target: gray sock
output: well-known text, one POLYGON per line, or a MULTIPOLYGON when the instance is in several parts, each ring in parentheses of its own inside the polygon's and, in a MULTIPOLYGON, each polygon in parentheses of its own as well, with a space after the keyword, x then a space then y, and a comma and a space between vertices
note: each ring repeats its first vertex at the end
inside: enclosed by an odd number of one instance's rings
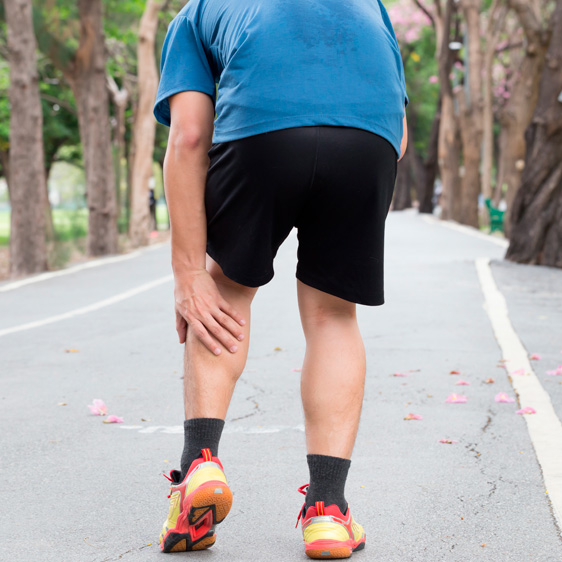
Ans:
POLYGON ((213 456, 218 456, 218 451, 219 443, 224 425, 224 420, 215 418, 192 418, 184 421, 184 447, 181 460, 181 480, 184 479, 193 461, 202 456, 201 449, 209 448, 213 456))
POLYGON ((310 475, 310 479, 305 502, 305 511, 317 501, 323 501, 326 507, 333 504, 337 505, 344 516, 348 508, 344 493, 346 480, 351 461, 343 458, 321 455, 307 455, 307 459, 310 475))

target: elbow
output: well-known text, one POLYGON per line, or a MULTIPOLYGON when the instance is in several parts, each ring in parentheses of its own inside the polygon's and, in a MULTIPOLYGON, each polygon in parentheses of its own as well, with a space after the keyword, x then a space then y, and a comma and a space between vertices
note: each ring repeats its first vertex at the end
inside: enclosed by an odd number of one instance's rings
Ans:
POLYGON ((207 152, 209 149, 211 144, 207 134, 201 129, 196 127, 191 127, 175 131, 170 137, 168 145, 168 150, 172 150, 175 154, 182 155, 204 151, 207 152))

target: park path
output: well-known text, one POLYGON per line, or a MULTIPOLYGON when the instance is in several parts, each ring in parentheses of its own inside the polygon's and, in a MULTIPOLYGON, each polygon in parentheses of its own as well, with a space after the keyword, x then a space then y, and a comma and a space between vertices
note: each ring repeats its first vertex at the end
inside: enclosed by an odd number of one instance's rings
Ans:
MULTIPOLYGON (((513 561, 554 562, 562 560, 562 542, 555 514, 562 474, 556 472, 558 455, 537 458, 531 435, 556 436, 562 416, 562 377, 545 374, 562 363, 562 271, 504 263, 504 249, 497 241, 406 212, 390 214, 387 232, 386 305, 376 308, 358 307, 367 354, 368 370, 363 416, 346 493, 356 518, 367 528, 367 549, 353 556, 359 562, 513 561), (488 272, 506 300, 513 326, 526 354, 540 353, 542 358, 529 364, 535 374, 510 376, 498 361, 504 358, 484 304, 483 277, 488 272), (526 403, 496 403, 493 398, 500 390, 516 398, 512 382, 527 398, 537 385, 545 394, 532 424, 514 412, 526 403), (465 404, 445 403, 446 396, 455 392, 468 396, 465 404), (422 415, 422 420, 404 421, 409 412, 422 415), (459 378, 471 382, 470 386, 454 385, 459 378), (440 444, 443 437, 459 442, 440 444)), ((161 473, 177 466, 182 444, 182 347, 176 343, 168 244, 116 260, 24 285, 0 284, 0 385, 2 444, 0 459, 0 561, 57 562, 162 561, 156 541, 168 506, 168 485, 161 473), (105 399, 110 413, 125 417, 123 425, 106 425, 85 408, 95 398, 105 399)), ((226 561, 305 560, 299 530, 293 529, 302 500, 296 489, 307 480, 298 373, 304 351, 295 290, 296 237, 293 233, 278 252, 274 281, 259 290, 254 304, 249 359, 229 412, 220 452, 236 499, 230 516, 218 529, 217 545, 206 553, 171 555, 171 559, 226 561)), ((561 443, 546 448, 556 454, 561 443)))

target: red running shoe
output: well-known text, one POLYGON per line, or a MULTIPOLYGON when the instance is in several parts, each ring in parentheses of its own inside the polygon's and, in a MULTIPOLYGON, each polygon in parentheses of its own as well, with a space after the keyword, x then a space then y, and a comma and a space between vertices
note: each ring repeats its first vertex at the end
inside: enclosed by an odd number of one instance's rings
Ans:
POLYGON ((172 482, 170 494, 170 510, 159 538, 160 547, 163 552, 172 552, 202 550, 211 547, 216 540, 215 525, 223 521, 231 509, 232 501, 232 493, 228 486, 223 467, 219 459, 211 455, 210 449, 202 449, 203 458, 199 458, 193 461, 185 478, 180 483, 181 473, 176 470, 172 470, 168 479, 172 482))
MULTIPOLYGON (((323 501, 318 501, 304 512, 305 504, 301 510, 297 523, 302 519, 301 523, 305 547, 305 552, 308 557, 314 559, 334 559, 349 558, 354 552, 365 548, 366 535, 361 525, 355 522, 348 507, 345 516, 335 504, 325 506, 323 501)), ((298 491, 306 495, 308 484, 300 487, 298 491)))

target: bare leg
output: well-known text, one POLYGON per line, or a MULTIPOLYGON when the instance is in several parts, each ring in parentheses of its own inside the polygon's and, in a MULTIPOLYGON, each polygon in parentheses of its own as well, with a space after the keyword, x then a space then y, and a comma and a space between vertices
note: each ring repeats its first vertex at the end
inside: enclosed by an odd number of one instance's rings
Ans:
POLYGON ((193 334, 188 326, 184 358, 184 398, 186 419, 197 418, 225 418, 236 383, 242 373, 247 359, 250 331, 250 308, 257 289, 241 285, 227 278, 218 264, 207 255, 206 268, 213 277, 222 296, 240 312, 247 321, 243 329, 244 339, 237 345, 238 349, 234 354, 226 351, 217 356, 210 352, 193 334))
POLYGON ((313 288, 297 280, 298 301, 302 324, 306 340, 306 353, 302 371, 301 390, 304 411, 307 448, 309 454, 318 454, 350 459, 359 423, 364 390, 366 367, 365 352, 356 317, 356 305, 313 288))

